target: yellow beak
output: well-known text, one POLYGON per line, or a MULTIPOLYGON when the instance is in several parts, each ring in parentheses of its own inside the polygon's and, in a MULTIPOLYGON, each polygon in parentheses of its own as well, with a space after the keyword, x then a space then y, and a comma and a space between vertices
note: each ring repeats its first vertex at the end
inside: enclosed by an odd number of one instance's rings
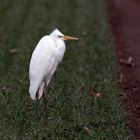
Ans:
POLYGON ((64 37, 64 40, 79 40, 79 39, 75 37, 67 36, 64 35, 63 39, 64 37))

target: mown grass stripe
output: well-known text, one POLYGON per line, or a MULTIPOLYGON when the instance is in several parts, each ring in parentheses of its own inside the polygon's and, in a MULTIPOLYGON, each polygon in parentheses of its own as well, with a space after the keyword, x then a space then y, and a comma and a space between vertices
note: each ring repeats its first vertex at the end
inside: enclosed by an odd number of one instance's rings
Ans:
MULTIPOLYGON (((121 107, 120 102, 119 96, 119 92, 117 88, 117 74, 116 70, 117 68, 114 62, 115 60, 115 56, 112 51, 113 50, 109 47, 111 46, 110 34, 108 33, 109 29, 107 22, 106 14, 105 11, 103 14, 102 10, 104 11, 105 7, 103 1, 95 1, 91 4, 90 5, 92 10, 90 10, 89 5, 87 9, 93 12, 89 12, 85 11, 85 13, 86 17, 81 19, 84 27, 88 27, 86 28, 81 28, 81 30, 85 30, 84 32, 89 37, 84 39, 85 36, 82 38, 87 41, 82 45, 84 49, 84 53, 89 54, 84 57, 81 57, 86 59, 82 60, 84 68, 88 66, 86 71, 85 72, 86 76, 83 76, 87 82, 87 85, 86 83, 84 84, 93 89, 94 89, 94 92, 100 92, 105 94, 106 98, 100 102, 95 102, 94 100, 95 103, 92 108, 92 117, 95 116, 91 122, 91 123, 94 128, 94 134, 91 138, 109 139, 113 135, 117 136, 114 139, 122 138, 120 139, 131 139, 129 132, 128 128, 124 120, 125 116, 121 107), (108 127, 112 130, 117 130, 117 127, 120 123, 120 130, 109 133, 107 129, 108 127), (93 125, 98 123, 99 121, 101 127, 97 127, 93 125), (111 127, 112 123, 116 125, 114 128, 111 127), (107 125, 105 124, 111 120, 112 122, 107 125), (116 132, 117 132, 121 134, 116 135, 116 132), (95 4, 96 8, 92 8, 95 4), (95 18, 92 16, 96 14, 95 18), (128 137, 126 138, 126 135, 129 135, 128 137), (88 19, 90 22, 87 23, 88 19), (102 119, 104 121, 101 123, 102 119), (114 117, 117 116, 118 118, 114 117), (88 15, 86 15, 87 12, 88 15), (95 119, 98 118, 97 120, 95 119), (125 125, 125 130, 124 128, 125 125)), ((86 3, 82 5, 85 7, 80 7, 81 9, 85 9, 86 3)), ((85 15, 80 12, 80 13, 84 16, 85 15)), ((82 27, 82 26, 78 26, 78 27, 82 27)), ((80 20, 79 18, 78 23, 80 20)))
MULTIPOLYGON (((2 47, 6 46, 5 51, 5 55, 2 59, 5 66, 3 69, 4 74, 6 71, 8 72, 6 76, 4 75, 0 76, 4 83, 5 82, 4 79, 8 78, 8 77, 11 72, 11 71, 9 72, 10 68, 11 70, 11 65, 10 65, 12 61, 11 58, 10 54, 9 53, 9 49, 13 47, 13 44, 15 48, 16 46, 16 40, 19 36, 20 38, 20 31, 22 30, 21 25, 23 25, 25 20, 26 20, 26 18, 29 13, 28 13, 30 8, 32 4, 30 3, 33 1, 29 1, 24 5, 23 3, 19 3, 22 5, 19 5, 20 9, 21 8, 20 10, 23 8, 26 10, 22 13, 23 12, 19 12, 19 14, 18 16, 20 17, 19 20, 15 22, 13 22, 13 26, 11 26, 10 33, 11 36, 8 37, 9 41, 8 39, 9 42, 5 41, 4 42, 2 45, 4 46, 2 47), (24 8, 25 5, 26 8, 24 8), (12 36, 12 40, 11 38, 12 36), (3 79, 2 77, 3 76, 3 79)), ((16 129, 14 130, 13 131, 12 127, 8 127, 9 129, 9 136, 7 132, 7 137, 10 137, 11 133, 13 137, 13 133, 14 135, 18 135, 20 132, 22 130, 17 127, 19 124, 18 125, 18 120, 16 120, 16 123, 13 123, 14 119, 14 118, 11 118, 12 119, 8 125, 14 125, 12 126, 16 129)), ((2 105, 1 103, 1 109, 3 108, 2 112, 3 110, 3 115, 6 114, 7 116, 11 116, 12 117, 12 111, 14 111, 10 109, 9 103, 7 105, 6 101, 4 104, 4 101, 2 105), (5 112, 3 107, 6 102, 7 106, 6 104, 7 108, 7 110, 9 109, 11 110, 9 112, 5 112)), ((7 102, 9 102, 9 98, 10 99, 10 103, 12 103, 12 98, 10 98, 8 93, 9 92, 11 93, 11 91, 7 91, 5 94, 2 89, 3 94, 1 97, 3 96, 4 99, 7 99, 7 102)), ((2 120, 3 118, 3 124, 4 122, 3 126, 4 128, 4 125, 7 125, 7 124, 4 124, 9 122, 6 117, 2 117, 1 115, 2 120)), ((18 115, 20 115, 15 113, 17 112, 14 112, 14 116, 16 117, 18 115)), ((3 135, 0 137, 4 137, 4 133, 0 133, 3 135)), ((8 87, 5 85, 4 87, 7 89, 8 87)), ((16 5, 15 9, 16 8, 19 7, 16 5)), ((13 95, 14 91, 14 89, 12 92, 13 95)), ((10 94, 11 97, 13 96, 10 94)), ((13 106, 11 107, 14 107, 14 103, 13 106)), ((17 15, 17 13, 15 14, 17 15)), ((16 18, 18 19, 17 17, 16 18)), ((12 84, 12 81, 11 82, 12 84)), ((1 85, 2 87, 2 84, 1 85)))
MULTIPOLYGON (((46 14, 42 14, 46 12, 48 15, 48 10, 51 6, 53 10, 53 2, 47 2, 43 0, 44 1, 36 1, 35 4, 34 11, 31 15, 35 17, 34 20, 30 19, 31 18, 27 18, 28 21, 23 25, 25 33, 16 40, 16 45, 17 43, 18 42, 22 42, 20 47, 24 50, 24 51, 29 50, 28 55, 27 53, 27 58, 23 57, 26 55, 22 55, 19 57, 21 62, 24 63, 25 65, 22 65, 24 67, 18 67, 19 63, 19 61, 18 59, 12 60, 14 63, 15 64, 10 66, 10 71, 8 71, 7 79, 8 78, 10 78, 10 82, 12 79, 12 88, 10 84, 11 91, 7 91, 7 93, 6 93, 9 99, 9 92, 13 92, 10 94, 14 94, 11 97, 11 104, 13 104, 12 108, 16 108, 10 111, 9 114, 12 115, 12 125, 10 122, 9 126, 9 130, 12 129, 12 131, 15 131, 14 137, 20 139, 18 138, 23 137, 22 134, 26 132, 26 136, 29 138, 34 139, 34 134, 33 134, 36 130, 34 126, 34 121, 37 121, 33 119, 32 122, 28 121, 32 118, 34 118, 34 112, 32 104, 33 104, 30 99, 28 94, 27 75, 28 71, 27 70, 27 59, 29 59, 30 50, 29 47, 34 47, 32 43, 32 38, 28 41, 30 43, 28 47, 28 43, 24 40, 28 39, 26 35, 26 32, 28 32, 29 36, 33 37, 34 42, 33 43, 36 44, 35 40, 39 41, 38 40, 39 37, 42 36, 42 32, 44 32, 45 35, 46 33, 45 29, 46 31, 47 24, 49 24, 49 16, 47 15, 48 18, 46 18, 46 14), (36 26, 38 25, 34 26, 38 28, 30 28, 26 29, 25 27, 28 26, 28 23, 31 24, 30 26, 34 25, 35 22, 34 21, 35 19, 37 23, 39 18, 40 20, 41 26, 36 26), (22 76, 24 77, 25 74, 25 81, 23 81, 22 82, 22 77, 21 77, 20 76, 22 70, 23 72, 22 76), (26 99, 30 101, 25 106, 25 102, 24 102, 26 99), (40 8, 40 6, 44 7, 45 10, 43 12, 40 8), (20 81, 18 81, 17 80, 18 75, 16 74, 19 74, 19 79, 21 78, 21 79, 20 81), (11 71, 13 73, 12 78, 10 75, 11 71), (37 33, 35 35, 34 33, 37 29, 37 33), (25 113, 25 110, 27 110, 29 111, 25 113), (40 15, 42 15, 42 18, 40 18, 40 15), (40 10, 42 12, 39 14, 40 10), (26 60, 26 64, 25 63, 25 59, 26 60), (28 31, 32 30, 31 31, 31 32, 28 31), (24 45, 23 43, 24 41, 24 45), (21 83, 18 82, 20 82, 21 81, 21 83)), ((13 137, 13 133, 12 135, 11 133, 7 136, 12 137, 13 137)), ((15 45, 14 47, 17 48, 19 48, 19 46, 15 45)), ((12 107, 8 107, 6 108, 10 108, 12 107)), ((44 120, 43 123, 44 125, 44 120)))
MULTIPOLYGON (((75 140, 79 135, 80 134, 76 131, 72 131, 78 126, 76 121, 73 117, 73 109, 76 105, 72 98, 76 98, 75 92, 75 88, 77 84, 73 85, 75 79, 75 71, 73 74, 73 69, 75 65, 75 56, 74 49, 75 51, 74 45, 72 46, 67 46, 67 51, 64 58, 62 63, 58 70, 54 79, 54 84, 53 82, 52 88, 49 93, 50 97, 49 106, 50 117, 54 117, 49 121, 49 124, 54 124, 52 125, 48 125, 48 129, 52 134, 52 139, 61 138, 59 139, 72 138, 72 140, 75 136, 75 140)), ((75 29, 75 17, 73 16, 75 13, 76 5, 75 1, 68 1, 62 3, 64 4, 60 3, 67 9, 69 6, 69 10, 65 11, 65 15, 62 19, 61 14, 57 13, 57 20, 54 21, 55 24, 61 23, 63 25, 59 25, 59 27, 63 28, 65 32, 70 33, 75 29), (73 20, 71 20, 71 17, 73 17, 73 20)), ((59 11, 62 8, 58 8, 59 11)), ((77 111, 76 114, 78 113, 77 111)))

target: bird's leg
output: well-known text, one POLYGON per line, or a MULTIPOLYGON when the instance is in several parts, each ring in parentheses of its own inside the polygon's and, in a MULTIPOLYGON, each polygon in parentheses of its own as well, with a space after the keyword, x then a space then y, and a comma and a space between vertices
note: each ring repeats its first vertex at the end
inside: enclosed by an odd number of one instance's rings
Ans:
POLYGON ((35 107, 36 113, 36 132, 35 136, 37 140, 38 140, 38 128, 39 130, 38 125, 40 116, 39 113, 39 92, 37 90, 36 97, 35 107))
POLYGON ((40 116, 39 113, 39 92, 37 92, 36 95, 36 116, 39 121, 40 116))
POLYGON ((47 123, 48 117, 48 101, 47 96, 48 86, 45 85, 44 91, 43 94, 43 100, 46 114, 45 118, 47 123))

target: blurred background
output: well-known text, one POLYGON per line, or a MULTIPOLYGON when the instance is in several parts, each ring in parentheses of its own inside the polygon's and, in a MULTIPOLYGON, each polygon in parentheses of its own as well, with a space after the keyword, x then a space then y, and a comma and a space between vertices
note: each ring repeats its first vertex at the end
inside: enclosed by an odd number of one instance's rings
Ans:
POLYGON ((53 0, 1 0, 0 9, 0 139, 5 140, 31 140, 36 139, 43 140, 47 139, 54 140, 94 140, 131 140, 131 135, 129 131, 127 118, 122 108, 120 98, 121 92, 118 87, 116 57, 112 48, 112 39, 109 26, 107 10, 105 1, 101 0, 53 0), (65 34, 75 36, 81 39, 77 42, 66 42, 67 47, 65 55, 62 62, 57 71, 52 81, 48 96, 48 109, 49 117, 47 126, 45 122, 45 113, 42 101, 41 99, 39 109, 41 116, 37 126, 35 114, 35 103, 30 98, 28 91, 29 86, 28 71, 29 63, 32 52, 42 36, 49 34, 55 27, 65 34))

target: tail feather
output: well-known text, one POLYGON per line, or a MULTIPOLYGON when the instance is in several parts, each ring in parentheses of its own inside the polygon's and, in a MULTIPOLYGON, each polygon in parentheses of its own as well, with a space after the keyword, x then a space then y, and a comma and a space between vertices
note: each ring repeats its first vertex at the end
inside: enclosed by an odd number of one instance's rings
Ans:
POLYGON ((37 91, 39 95, 38 98, 39 99, 40 99, 43 93, 44 89, 44 83, 43 81, 39 87, 36 85, 32 86, 31 84, 29 90, 30 96, 32 100, 36 100, 36 95, 37 91))

